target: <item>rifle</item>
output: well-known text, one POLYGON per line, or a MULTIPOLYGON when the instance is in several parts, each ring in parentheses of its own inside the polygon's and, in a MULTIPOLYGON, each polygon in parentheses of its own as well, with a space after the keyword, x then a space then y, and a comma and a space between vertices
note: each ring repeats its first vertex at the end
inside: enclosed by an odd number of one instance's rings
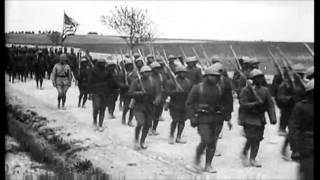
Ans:
POLYGON ((203 70, 205 66, 200 60, 200 57, 199 56, 194 48, 192 48, 193 51, 199 61, 202 68, 203 70))
POLYGON ((310 48, 308 44, 304 43, 304 45, 308 50, 308 51, 314 58, 314 51, 310 48))
POLYGON ((206 57, 207 63, 209 66, 212 65, 212 64, 209 57, 206 52, 203 46, 202 47, 202 43, 200 46, 203 52, 205 59, 206 57))
POLYGON ((141 52, 139 48, 138 51, 140 55, 142 60, 143 60, 143 64, 146 65, 146 63, 144 59, 144 57, 141 52))
MULTIPOLYGON (((142 91, 145 92, 147 91, 145 89, 142 82, 140 73, 138 69, 135 64, 134 62, 133 64, 135 72, 136 71, 139 83, 140 83, 142 91)), ((130 57, 132 57, 132 53, 130 49, 130 57)), ((122 50, 120 49, 121 57, 122 55, 122 50)))
POLYGON ((259 95, 258 95, 256 91, 252 86, 251 82, 249 81, 247 77, 237 66, 230 62, 232 61, 228 60, 229 62, 235 69, 240 75, 242 77, 246 80, 246 83, 251 91, 258 102, 262 104, 263 102, 259 95))
POLYGON ((180 47, 180 49, 182 53, 184 59, 187 59, 187 57, 182 47, 180 47))
MULTIPOLYGON (((169 75, 170 74, 172 79, 174 82, 176 86, 177 90, 182 92, 183 90, 183 89, 179 83, 178 82, 174 73, 173 72, 173 71, 169 65, 168 62, 167 56, 165 50, 166 49, 163 49, 164 57, 164 63, 166 67, 169 71, 169 75)), ((160 54, 158 50, 157 52, 160 57, 160 54)))
POLYGON ((242 72, 242 67, 241 66, 237 55, 232 47, 232 45, 229 46, 235 58, 238 69, 240 69, 242 72))
MULTIPOLYGON (((122 54, 121 55, 122 64, 120 61, 120 65, 125 77, 125 84, 128 85, 128 81, 127 72, 125 68, 123 62, 124 64, 124 60, 122 54)), ((117 63, 118 61, 118 56, 117 58, 117 63)), ((117 51, 116 52, 118 55, 117 51)))
POLYGON ((280 66, 276 60, 273 54, 269 48, 268 47, 268 51, 270 55, 272 58, 270 59, 272 59, 275 66, 278 72, 281 76, 282 80, 286 80, 285 79, 283 72, 281 71, 281 67, 280 66))
MULTIPOLYGON (((290 70, 298 79, 298 81, 303 88, 305 88, 305 85, 301 78, 292 68, 291 63, 290 65, 289 60, 282 50, 281 51, 280 47, 277 47, 277 48, 279 52, 283 57, 283 59, 289 71, 290 70)), ((292 77, 291 79, 293 87, 295 88, 294 78, 292 77)))

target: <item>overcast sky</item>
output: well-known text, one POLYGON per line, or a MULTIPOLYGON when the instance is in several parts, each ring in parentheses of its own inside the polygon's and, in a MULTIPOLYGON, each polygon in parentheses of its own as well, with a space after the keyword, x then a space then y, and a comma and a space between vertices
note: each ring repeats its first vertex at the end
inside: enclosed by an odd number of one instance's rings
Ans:
POLYGON ((63 15, 64 9, 66 14, 75 19, 80 25, 76 34, 86 34, 90 31, 101 33, 105 35, 118 35, 113 30, 109 29, 100 22, 100 15, 108 15, 115 5, 125 4, 143 9, 147 9, 151 18, 157 25, 158 37, 169 38, 200 39, 225 40, 240 40, 295 41, 314 42, 314 2, 311 0, 289 1, 218 1, 131 1, 74 1, 51 1, 5 0, 5 31, 19 31, 24 30, 28 31, 49 30, 53 30, 62 31, 63 15))

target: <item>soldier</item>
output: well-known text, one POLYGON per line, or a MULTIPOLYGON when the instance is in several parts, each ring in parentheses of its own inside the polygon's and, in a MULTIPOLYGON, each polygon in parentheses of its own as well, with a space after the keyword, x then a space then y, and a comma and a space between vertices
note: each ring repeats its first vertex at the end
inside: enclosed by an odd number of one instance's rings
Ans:
POLYGON ((34 65, 35 75, 36 84, 37 88, 38 88, 42 89, 43 79, 44 77, 45 79, 45 60, 42 50, 39 50, 36 57, 36 61, 34 65))
POLYGON ((194 85, 200 83, 202 81, 202 77, 201 70, 200 68, 196 67, 196 65, 198 61, 196 57, 194 56, 192 57, 188 57, 186 61, 187 65, 187 78, 191 81, 192 85, 194 85))
POLYGON ((94 130, 98 130, 101 132, 104 130, 102 126, 103 126, 104 117, 107 104, 107 99, 110 92, 109 90, 108 83, 109 79, 110 81, 110 74, 106 72, 106 68, 105 67, 106 61, 103 59, 97 59, 97 61, 94 67, 91 71, 89 75, 89 89, 92 94, 93 118, 93 126, 94 130), (99 114, 99 128, 97 125, 97 118, 99 114))
POLYGON ((177 58, 173 55, 169 55, 168 58, 169 63, 169 67, 171 68, 173 72, 177 72, 175 71, 176 65, 175 63, 174 63, 177 58))
POLYGON ((108 85, 109 91, 110 89, 110 94, 108 95, 107 102, 108 110, 110 118, 113 119, 115 118, 114 113, 115 108, 115 104, 117 100, 119 93, 119 81, 118 83, 119 78, 118 71, 117 73, 116 68, 117 64, 113 61, 109 61, 106 68, 107 73, 110 74, 110 82, 108 85), (113 82, 112 84, 110 83, 113 82), (117 83, 114 83, 115 82, 117 83))
POLYGON ((83 98, 82 104, 82 108, 85 108, 85 104, 87 100, 88 92, 88 87, 89 81, 88 83, 89 77, 90 69, 87 58, 86 57, 82 57, 81 60, 80 68, 77 78, 76 78, 78 82, 79 94, 80 92, 79 96, 78 107, 80 107, 82 98, 83 98))
POLYGON ((147 61, 147 65, 149 65, 153 62, 155 61, 154 56, 150 54, 148 55, 147 55, 146 59, 147 61))
MULTIPOLYGON (((246 80, 240 75, 238 71, 236 71, 236 73, 235 71, 232 79, 233 85, 233 86, 238 98, 239 98, 240 92, 242 88, 246 85, 246 80)), ((242 72, 247 76, 248 76, 250 72, 249 67, 250 69, 250 62, 249 58, 245 57, 244 57, 240 59, 239 58, 240 65, 242 69, 242 72)))
POLYGON ((196 150, 195 163, 195 169, 200 172, 200 163, 201 155, 206 148, 206 156, 205 167, 204 171, 212 173, 218 172, 212 168, 211 163, 216 150, 216 145, 219 134, 221 131, 225 117, 225 113, 222 104, 222 90, 220 84, 219 86, 220 74, 219 70, 215 64, 205 69, 205 72, 203 82, 202 82, 193 86, 190 92, 186 101, 186 108, 187 116, 190 120, 192 128, 198 126, 198 132, 201 138, 201 141, 196 150))
POLYGON ((291 121, 289 122, 290 130, 289 132, 291 137, 297 142, 297 150, 300 155, 299 161, 300 167, 300 179, 314 179, 314 133, 314 94, 313 96, 314 90, 314 78, 306 84, 306 95, 302 101, 298 102, 294 107, 291 116, 291 121))
POLYGON ((304 76, 305 68, 302 64, 297 64, 292 67, 295 72, 299 74, 300 77, 294 76, 293 77, 292 72, 287 71, 286 70, 284 74, 286 79, 281 83, 278 89, 277 95, 275 99, 278 106, 279 107, 281 116, 280 115, 279 135, 281 136, 285 136, 285 140, 281 150, 282 158, 286 160, 288 160, 287 156, 286 149, 289 144, 292 151, 291 158, 296 161, 299 157, 299 152, 297 152, 297 143, 295 140, 287 136, 286 128, 288 127, 290 132, 290 128, 288 126, 294 105, 298 102, 303 99, 304 92, 304 88, 302 84, 299 82, 299 78, 301 78, 304 76))
POLYGON ((240 108, 244 110, 239 111, 239 124, 243 126, 245 136, 247 140, 245 144, 244 148, 241 153, 241 158, 244 166, 263 167, 255 159, 257 155, 259 148, 260 142, 263 138, 264 129, 266 122, 264 114, 268 111, 269 119, 271 124, 276 124, 276 120, 275 109, 272 98, 267 88, 262 85, 264 79, 264 75, 262 71, 258 69, 255 69, 250 72, 250 76, 253 82, 252 89, 248 85, 241 90, 239 100, 240 108), (248 163, 247 153, 250 148, 250 160, 248 163), (257 96, 254 95, 255 91, 257 96))
POLYGON ((166 94, 170 97, 170 101, 166 101, 167 105, 165 109, 167 111, 169 107, 170 116, 172 117, 172 121, 170 127, 169 145, 170 144, 174 144, 174 137, 175 129, 178 128, 177 132, 176 143, 181 143, 183 144, 187 142, 183 140, 182 141, 181 137, 185 124, 186 117, 185 106, 185 102, 190 91, 192 86, 191 82, 186 76, 187 71, 186 67, 182 66, 179 66, 175 68, 177 76, 176 77, 177 81, 182 89, 178 90, 174 83, 171 79, 166 81, 165 84, 166 94))
POLYGON ((141 81, 135 80, 131 85, 128 92, 128 97, 135 99, 135 103, 133 111, 137 124, 135 130, 134 143, 135 141, 135 148, 139 148, 139 135, 142 128, 142 133, 140 141, 140 146, 142 149, 146 149, 145 140, 152 122, 152 114, 153 116, 155 106, 159 104, 161 99, 160 85, 156 83, 156 82, 152 77, 151 73, 152 69, 148 66, 143 66, 140 71, 141 75, 141 81))
POLYGON ((66 54, 61 54, 60 57, 60 62, 54 65, 52 72, 52 78, 53 86, 57 88, 58 92, 58 109, 60 109, 60 103, 62 99, 62 109, 66 110, 65 109, 66 94, 69 87, 71 86, 72 74, 71 70, 68 64, 66 64, 67 58, 66 54))
POLYGON ((134 77, 135 72, 133 70, 133 62, 129 59, 128 58, 125 62, 124 68, 126 69, 127 75, 126 73, 127 79, 127 87, 123 87, 124 91, 123 92, 124 96, 122 97, 124 98, 123 101, 124 101, 123 106, 122 123, 124 126, 126 123, 126 115, 129 110, 129 116, 128 126, 133 127, 134 125, 132 124, 133 114, 132 110, 130 109, 129 109, 130 99, 124 94, 127 94, 129 89, 129 88, 133 82, 136 77, 134 77))
POLYGON ((71 48, 71 52, 72 53, 68 54, 68 63, 74 75, 76 73, 77 65, 77 57, 75 53, 74 54, 74 50, 75 49, 71 48))

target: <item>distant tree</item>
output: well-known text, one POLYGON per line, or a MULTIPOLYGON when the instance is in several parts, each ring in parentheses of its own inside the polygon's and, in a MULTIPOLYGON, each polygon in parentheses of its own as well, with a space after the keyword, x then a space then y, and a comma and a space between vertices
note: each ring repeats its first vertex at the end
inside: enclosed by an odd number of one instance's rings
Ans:
POLYGON ((52 44, 57 45, 61 45, 62 43, 62 34, 59 32, 55 31, 55 32, 50 33, 52 34, 47 34, 47 36, 50 40, 52 43, 52 44))
POLYGON ((115 10, 111 11, 111 15, 107 16, 101 16, 101 21, 103 24, 119 33, 121 38, 125 40, 126 43, 129 47, 131 51, 138 45, 153 41, 155 37, 155 29, 153 21, 148 17, 147 10, 143 10, 136 8, 125 6, 121 6, 119 7, 115 6, 115 10))

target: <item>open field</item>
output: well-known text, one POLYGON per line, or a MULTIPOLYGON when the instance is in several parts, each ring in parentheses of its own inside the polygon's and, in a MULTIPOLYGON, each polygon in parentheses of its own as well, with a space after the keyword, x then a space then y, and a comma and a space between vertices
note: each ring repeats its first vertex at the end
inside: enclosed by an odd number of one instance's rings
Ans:
MULTIPOLYGON (((260 68, 268 74, 274 74, 275 70, 274 66, 267 52, 267 48, 270 47, 276 54, 276 47, 280 47, 281 49, 293 63, 302 63, 308 67, 313 65, 314 63, 313 59, 301 42, 270 42, 256 41, 252 42, 242 41, 224 41, 202 40, 174 39, 156 39, 152 46, 157 50, 162 51, 162 47, 167 51, 167 55, 171 54, 178 55, 182 54, 180 48, 181 47, 183 48, 187 56, 194 56, 192 49, 194 46, 200 57, 204 59, 203 51, 200 46, 201 44, 210 58, 213 55, 219 56, 223 60, 228 59, 232 59, 232 54, 228 46, 231 44, 239 56, 244 56, 255 57, 259 59, 261 63, 260 68)), ((120 48, 124 50, 126 47, 125 43, 120 37, 114 36, 90 35, 77 35, 66 38, 68 39, 64 42, 66 46, 72 46, 76 48, 86 49, 91 52, 104 53, 115 53, 120 48)), ((6 34, 6 43, 20 44, 52 45, 46 35, 38 34, 6 34)), ((149 50, 147 46, 140 46, 146 54, 149 54, 149 50)), ((227 66, 228 70, 232 69, 225 60, 223 63, 227 66)), ((307 44, 313 49, 314 45, 312 42, 307 44)))

